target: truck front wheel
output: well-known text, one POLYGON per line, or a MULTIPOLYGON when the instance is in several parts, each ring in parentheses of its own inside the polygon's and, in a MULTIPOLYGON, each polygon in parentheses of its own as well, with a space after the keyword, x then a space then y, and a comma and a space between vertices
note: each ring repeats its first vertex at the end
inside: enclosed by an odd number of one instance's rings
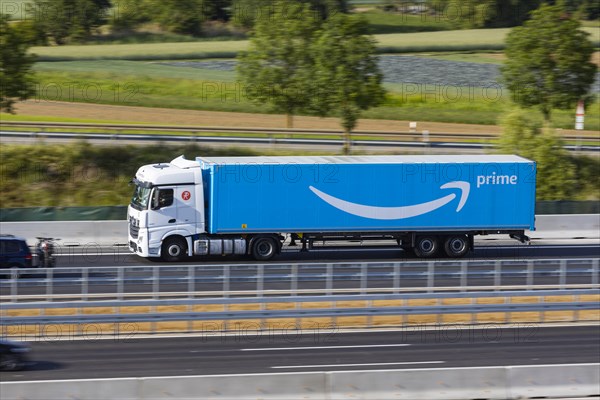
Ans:
POLYGON ((182 238, 175 237, 166 239, 162 246, 161 256, 164 261, 171 262, 179 261, 183 259, 187 254, 187 245, 186 241, 182 238))
POLYGON ((444 246, 445 253, 450 257, 455 258, 459 258, 464 256, 468 252, 469 248, 469 239, 467 235, 457 235, 455 236, 450 236, 446 238, 444 246))
POLYGON ((421 236, 416 238, 414 249, 416 256, 422 258, 430 258, 434 256, 438 251, 439 243, 438 238, 434 236, 421 236))
POLYGON ((254 258, 258 261, 265 261, 271 259, 277 252, 277 243, 273 238, 269 237, 259 237, 254 240, 252 246, 252 254, 254 258))

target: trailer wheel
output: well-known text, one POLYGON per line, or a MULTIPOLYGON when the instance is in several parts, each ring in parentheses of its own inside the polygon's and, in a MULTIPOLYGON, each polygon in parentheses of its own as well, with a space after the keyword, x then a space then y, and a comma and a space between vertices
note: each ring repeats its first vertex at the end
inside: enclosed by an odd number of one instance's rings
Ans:
POLYGON ((469 248, 469 240, 467 235, 457 235, 455 236, 450 236, 446 238, 444 246, 445 253, 450 257, 455 258, 459 258, 464 256, 468 252, 469 248))
POLYGON ((162 246, 161 254, 161 258, 165 261, 170 262, 181 261, 187 254, 187 245, 186 241, 182 238, 178 237, 174 237, 166 239, 162 246))
POLYGON ((414 251, 417 257, 424 258, 430 258, 434 256, 438 251, 439 243, 438 238, 434 236, 421 236, 416 238, 415 246, 414 247, 414 251))
POLYGON ((273 238, 269 237, 259 237, 254 240, 252 244, 252 254, 255 260, 260 261, 265 261, 271 259, 277 252, 277 246, 276 242, 273 238))

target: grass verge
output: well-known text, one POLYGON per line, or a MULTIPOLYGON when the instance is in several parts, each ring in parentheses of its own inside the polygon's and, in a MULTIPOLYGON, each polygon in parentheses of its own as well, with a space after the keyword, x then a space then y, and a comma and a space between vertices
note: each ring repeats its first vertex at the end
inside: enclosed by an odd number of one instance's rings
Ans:
MULTIPOLYGON (((254 113, 270 113, 274 111, 263 103, 259 105, 246 99, 243 86, 235 82, 233 72, 199 70, 194 68, 174 67, 141 62, 122 61, 62 63, 56 65, 45 63, 39 67, 37 91, 34 102, 59 101, 197 110, 254 113), (104 72, 98 71, 104 63, 104 72)), ((362 118, 394 120, 410 120, 439 122, 495 125, 499 118, 512 107, 507 91, 497 86, 485 88, 475 87, 464 88, 439 85, 385 84, 388 93, 383 104, 364 112, 362 118)), ((600 108, 597 103, 589 106, 586 116, 586 129, 600 131, 600 108)), ((553 119, 556 126, 565 129, 572 129, 574 121, 573 111, 555 110, 553 119)))

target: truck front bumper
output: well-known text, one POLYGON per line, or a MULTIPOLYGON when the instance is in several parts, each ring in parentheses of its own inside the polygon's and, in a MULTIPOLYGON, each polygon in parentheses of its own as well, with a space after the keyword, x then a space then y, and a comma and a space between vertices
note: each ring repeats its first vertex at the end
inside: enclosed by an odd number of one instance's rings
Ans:
POLYGON ((139 234, 137 238, 133 238, 130 234, 128 243, 130 252, 131 252, 142 257, 160 257, 160 242, 155 245, 157 246, 150 246, 147 239, 147 233, 140 230, 139 234))

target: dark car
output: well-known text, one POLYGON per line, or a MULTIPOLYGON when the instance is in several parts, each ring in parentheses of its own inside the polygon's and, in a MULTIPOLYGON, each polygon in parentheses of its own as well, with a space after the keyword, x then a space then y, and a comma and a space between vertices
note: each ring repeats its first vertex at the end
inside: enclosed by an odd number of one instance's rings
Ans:
POLYGON ((0 339, 0 370, 7 371, 14 371, 23 369, 27 364, 28 360, 27 355, 30 349, 27 345, 9 340, 0 339))
POLYGON ((0 235, 0 268, 10 268, 15 270, 11 275, 16 278, 21 274, 18 271, 19 268, 32 268, 32 253, 25 239, 11 235, 0 235))

